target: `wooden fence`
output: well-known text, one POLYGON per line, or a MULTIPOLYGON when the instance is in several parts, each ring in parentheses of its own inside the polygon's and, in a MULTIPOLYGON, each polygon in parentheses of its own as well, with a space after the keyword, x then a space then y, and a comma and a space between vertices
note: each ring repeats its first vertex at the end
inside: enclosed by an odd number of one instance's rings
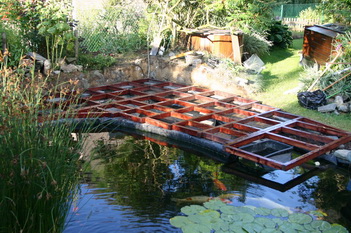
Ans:
POLYGON ((293 31, 304 31, 304 27, 308 25, 310 25, 321 24, 321 20, 317 19, 310 19, 292 18, 283 18, 282 21, 283 24, 288 25, 289 29, 293 31))

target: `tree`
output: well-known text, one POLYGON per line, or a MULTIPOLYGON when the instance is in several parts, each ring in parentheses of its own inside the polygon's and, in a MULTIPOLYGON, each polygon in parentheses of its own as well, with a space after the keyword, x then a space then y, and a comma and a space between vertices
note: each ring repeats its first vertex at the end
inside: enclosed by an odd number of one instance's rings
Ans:
POLYGON ((330 21, 344 24, 349 25, 351 25, 351 1, 349 0, 325 0, 321 2, 323 3, 319 5, 318 5, 317 9, 322 12, 324 16, 325 16, 327 21, 330 21))

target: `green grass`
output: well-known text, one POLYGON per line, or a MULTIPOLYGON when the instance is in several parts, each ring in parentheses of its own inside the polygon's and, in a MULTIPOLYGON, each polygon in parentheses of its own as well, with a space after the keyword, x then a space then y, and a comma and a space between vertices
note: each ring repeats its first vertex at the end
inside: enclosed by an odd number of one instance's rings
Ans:
POLYGON ((351 118, 351 114, 343 114, 337 115, 334 113, 327 114, 301 107, 298 103, 296 90, 293 90, 299 86, 299 78, 303 69, 299 64, 300 55, 299 51, 302 51, 302 39, 294 40, 293 48, 285 49, 275 48, 268 54, 260 58, 265 62, 266 69, 262 72, 263 76, 263 91, 252 97, 259 100, 265 104, 280 108, 285 111, 312 119, 331 126, 349 131, 351 131, 351 126, 350 122, 351 118))

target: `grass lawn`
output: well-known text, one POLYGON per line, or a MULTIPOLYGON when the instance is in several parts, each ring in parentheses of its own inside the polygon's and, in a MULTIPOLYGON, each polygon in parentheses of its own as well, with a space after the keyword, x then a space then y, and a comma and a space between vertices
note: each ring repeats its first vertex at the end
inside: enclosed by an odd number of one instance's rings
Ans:
POLYGON ((266 69, 262 70, 263 78, 263 91, 252 98, 262 101, 265 104, 280 108, 285 111, 312 119, 338 128, 346 130, 351 132, 351 114, 343 114, 337 115, 334 113, 330 113, 326 114, 304 108, 299 105, 297 99, 297 89, 299 85, 299 78, 303 69, 299 64, 300 55, 299 51, 302 51, 302 39, 294 40, 293 48, 285 49, 274 48, 270 53, 260 58, 265 62, 266 69))

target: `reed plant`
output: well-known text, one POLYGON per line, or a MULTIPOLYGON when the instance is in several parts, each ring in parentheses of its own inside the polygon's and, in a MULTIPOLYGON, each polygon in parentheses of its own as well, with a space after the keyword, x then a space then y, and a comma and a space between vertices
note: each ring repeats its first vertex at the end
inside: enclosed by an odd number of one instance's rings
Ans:
POLYGON ((78 124, 66 120, 71 114, 60 114, 61 109, 70 112, 63 100, 67 94, 63 91, 55 95, 51 95, 58 90, 57 86, 50 85, 47 77, 35 74, 33 67, 30 74, 25 74, 21 67, 14 69, 9 68, 2 61, 0 56, 0 167, 0 232, 33 232, 37 233, 44 232, 63 232, 66 220, 72 200, 78 190, 79 172, 79 156, 83 140, 73 140, 71 134, 78 124))

